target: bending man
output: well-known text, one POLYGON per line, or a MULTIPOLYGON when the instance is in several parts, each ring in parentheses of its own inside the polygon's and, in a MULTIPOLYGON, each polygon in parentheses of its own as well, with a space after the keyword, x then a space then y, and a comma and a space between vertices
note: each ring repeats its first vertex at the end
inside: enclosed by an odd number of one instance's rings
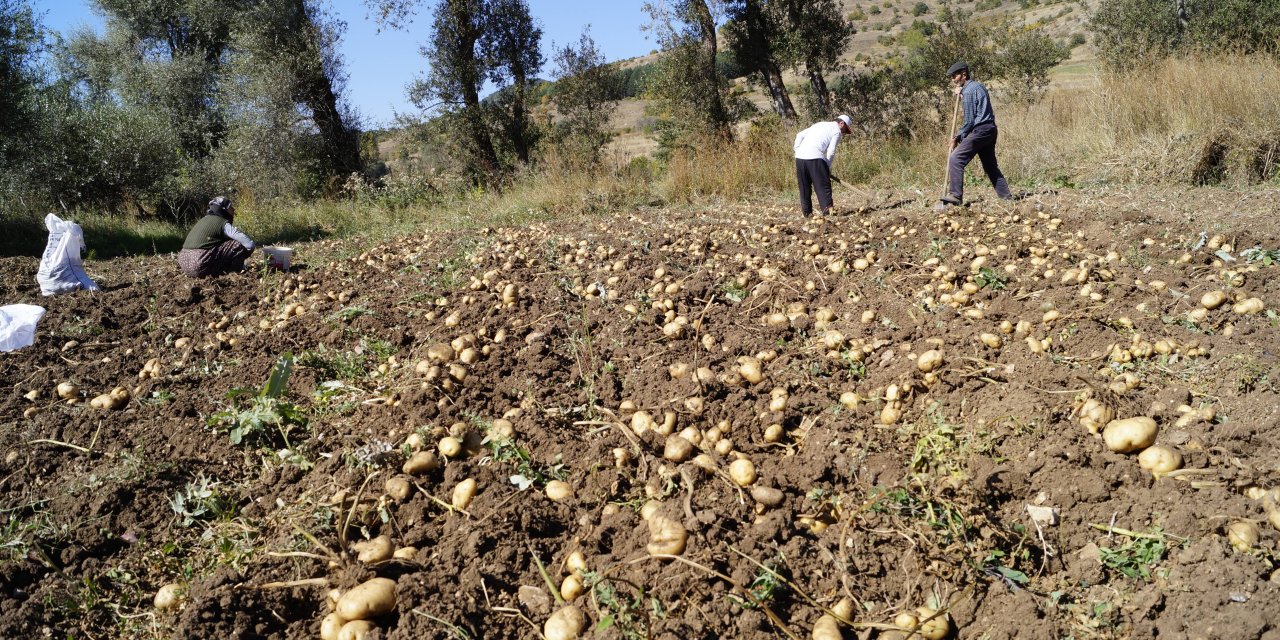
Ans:
POLYGON ((842 135, 851 134, 852 119, 846 115, 840 115, 836 120, 817 123, 797 134, 793 147, 796 160, 796 170, 802 212, 806 217, 812 214, 812 192, 816 190, 821 215, 828 214, 833 205, 831 181, 831 164, 834 158, 837 145, 842 135))
POLYGON ((183 273, 191 277, 204 277, 243 269, 245 260, 250 256, 256 244, 245 234, 233 225, 234 207, 230 199, 219 195, 208 203, 207 212, 191 229, 178 256, 178 263, 183 273))
POLYGON ((960 61, 952 65, 947 72, 963 105, 964 123, 950 142, 950 150, 947 193, 934 208, 941 211, 948 205, 961 205, 963 201, 964 169, 976 154, 979 158, 986 174, 1001 199, 1012 199, 1008 184, 999 168, 995 152, 998 133, 989 93, 982 83, 970 79, 967 63, 960 61))

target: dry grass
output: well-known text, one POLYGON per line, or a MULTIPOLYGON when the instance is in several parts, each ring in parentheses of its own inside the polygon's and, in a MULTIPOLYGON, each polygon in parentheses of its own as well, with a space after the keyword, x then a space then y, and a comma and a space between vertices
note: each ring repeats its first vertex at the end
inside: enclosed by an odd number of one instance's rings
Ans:
POLYGON ((1227 57, 1204 60, 1170 60, 1144 74, 1100 77, 1096 84, 1080 89, 1052 91, 1043 102, 1026 108, 1005 108, 1000 114, 1003 160, 1012 174, 1042 179, 1066 176, 1077 182, 1147 183, 1152 182, 1248 185, 1275 179, 1280 158, 1280 61, 1259 57, 1227 57))

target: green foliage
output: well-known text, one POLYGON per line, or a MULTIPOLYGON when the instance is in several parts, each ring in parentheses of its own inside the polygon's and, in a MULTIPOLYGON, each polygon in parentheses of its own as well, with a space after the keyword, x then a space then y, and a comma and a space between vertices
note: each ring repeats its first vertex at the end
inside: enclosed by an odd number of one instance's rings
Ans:
POLYGON ((670 116, 659 128, 659 145, 666 150, 688 145, 701 136, 714 135, 726 138, 731 136, 730 126, 735 117, 727 106, 727 85, 716 69, 717 53, 717 36, 714 18, 705 0, 677 0, 673 2, 645 2, 644 7, 652 19, 647 28, 655 33, 664 53, 657 62, 658 68, 649 85, 650 93, 664 104, 670 116))
POLYGON ((1089 24, 1095 35, 1095 42, 1104 65, 1115 70, 1131 70, 1168 56, 1218 52, 1263 53, 1274 55, 1280 53, 1280 0, 1188 0, 1176 3, 1165 0, 1101 0, 1089 24))
POLYGON ((769 560, 764 563, 746 589, 750 597, 746 598, 731 594, 725 596, 734 604, 745 609, 750 609, 777 599, 786 589, 780 569, 783 565, 779 560, 769 560))
MULTIPOLYGON (((646 596, 643 588, 622 580, 586 570, 582 575, 585 587, 590 591, 592 599, 598 606, 601 616, 595 627, 599 633, 614 628, 618 635, 628 640, 639 640, 649 638, 650 613, 645 607, 646 596), (629 586, 629 590, 620 590, 613 586, 615 581, 629 586)), ((652 617, 665 618, 666 613, 660 601, 655 598, 649 598, 649 604, 653 613, 652 617)))
POLYGON ((1124 544, 1116 548, 1100 547, 1101 560, 1104 566, 1131 579, 1149 580, 1151 576, 1151 569, 1163 559, 1167 549, 1167 541, 1158 528, 1153 533, 1131 538, 1124 544))
POLYGON ((926 3, 921 1, 916 3, 913 7, 911 12, 913 16, 921 16, 929 12, 929 7, 926 3))
POLYGON ((1015 101, 1029 102, 1039 99, 1048 85, 1048 70, 1069 56, 1069 49, 1053 40, 1039 27, 1025 27, 1004 19, 979 23, 971 21, 968 14, 959 10, 947 12, 946 21, 927 24, 919 21, 902 37, 906 50, 885 62, 870 65, 867 71, 840 77, 832 85, 840 111, 849 113, 866 135, 873 137, 916 137, 938 126, 934 113, 950 113, 952 97, 944 70, 957 60, 966 60, 973 71, 974 79, 995 84, 1015 101))
POLYGON ((989 267, 981 267, 974 280, 979 287, 984 289, 999 290, 1006 288, 1008 280, 1008 274, 989 267))
POLYGON ((564 160, 584 169, 592 167, 599 158, 600 150, 614 137, 608 126, 620 96, 619 76, 606 65, 603 54, 585 29, 576 46, 568 45, 556 50, 553 56, 556 65, 554 99, 560 118, 555 125, 555 139, 558 151, 564 160))
POLYGON ((278 359, 267 381, 260 390, 236 388, 228 392, 228 398, 232 400, 231 408, 214 414, 209 418, 210 425, 219 430, 226 429, 232 443, 238 445, 244 442, 262 443, 271 442, 276 433, 285 446, 289 446, 288 435, 294 426, 306 426, 307 420, 303 411, 291 403, 282 399, 294 362, 293 355, 286 353, 278 359))
POLYGON ((514 438, 496 433, 490 428, 482 442, 489 450, 493 460, 510 468, 516 472, 509 480, 522 491, 533 486, 545 487, 547 483, 553 480, 562 480, 568 475, 558 453, 555 463, 549 465, 535 462, 529 452, 518 445, 514 438))
POLYGON ((220 494, 218 482, 207 477, 200 472, 195 480, 187 484, 184 490, 175 492, 174 497, 170 500, 172 511, 181 518, 181 526, 190 526, 200 520, 222 517, 229 510, 229 504, 220 494))

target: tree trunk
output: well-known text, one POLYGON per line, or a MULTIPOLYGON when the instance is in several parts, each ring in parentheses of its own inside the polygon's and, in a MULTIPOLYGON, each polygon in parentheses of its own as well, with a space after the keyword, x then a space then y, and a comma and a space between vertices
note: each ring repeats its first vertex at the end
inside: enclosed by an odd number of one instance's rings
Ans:
POLYGON ((814 94, 820 117, 825 118, 831 116, 830 107, 830 101, 827 86, 819 64, 814 61, 807 61, 806 66, 809 76, 810 86, 814 94))
POLYGON ((775 112, 785 120, 794 120, 797 115, 782 78, 780 69, 777 64, 770 60, 767 64, 767 68, 762 71, 765 81, 770 93, 775 112))
POLYGON ((707 114, 709 124, 716 133, 727 137, 731 136, 727 111, 724 106, 720 88, 720 79, 715 65, 717 52, 717 36, 715 22, 705 0, 690 0, 689 5, 693 20, 697 25, 699 33, 699 47, 703 79, 706 86, 707 114))
POLYGON ((303 102, 312 110, 312 119, 320 134, 326 160, 333 176, 343 178, 361 170, 358 133, 345 122, 328 77, 311 82, 303 102))
POLYGON ((491 177, 497 174, 498 170, 497 156, 483 114, 483 110, 477 91, 474 86, 468 85, 464 90, 463 100, 464 104, 464 118, 468 135, 474 147, 483 172, 491 177))

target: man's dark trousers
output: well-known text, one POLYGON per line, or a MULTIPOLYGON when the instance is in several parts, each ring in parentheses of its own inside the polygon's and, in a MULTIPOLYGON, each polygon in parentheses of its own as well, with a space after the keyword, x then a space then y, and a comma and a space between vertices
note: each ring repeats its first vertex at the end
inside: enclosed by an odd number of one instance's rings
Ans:
POLYGON ((816 190, 819 208, 824 214, 832 208, 833 204, 830 169, 825 159, 812 159, 808 160, 796 159, 796 172, 800 195, 800 201, 802 213, 807 216, 813 213, 811 197, 812 192, 816 190))
POLYGON ((997 128, 992 122, 977 126, 959 143, 950 156, 948 196, 957 204, 963 201, 964 169, 976 154, 980 159, 984 170, 996 191, 997 196, 1003 199, 1010 199, 1011 195, 1007 181, 999 169, 995 151, 998 134, 997 128))

